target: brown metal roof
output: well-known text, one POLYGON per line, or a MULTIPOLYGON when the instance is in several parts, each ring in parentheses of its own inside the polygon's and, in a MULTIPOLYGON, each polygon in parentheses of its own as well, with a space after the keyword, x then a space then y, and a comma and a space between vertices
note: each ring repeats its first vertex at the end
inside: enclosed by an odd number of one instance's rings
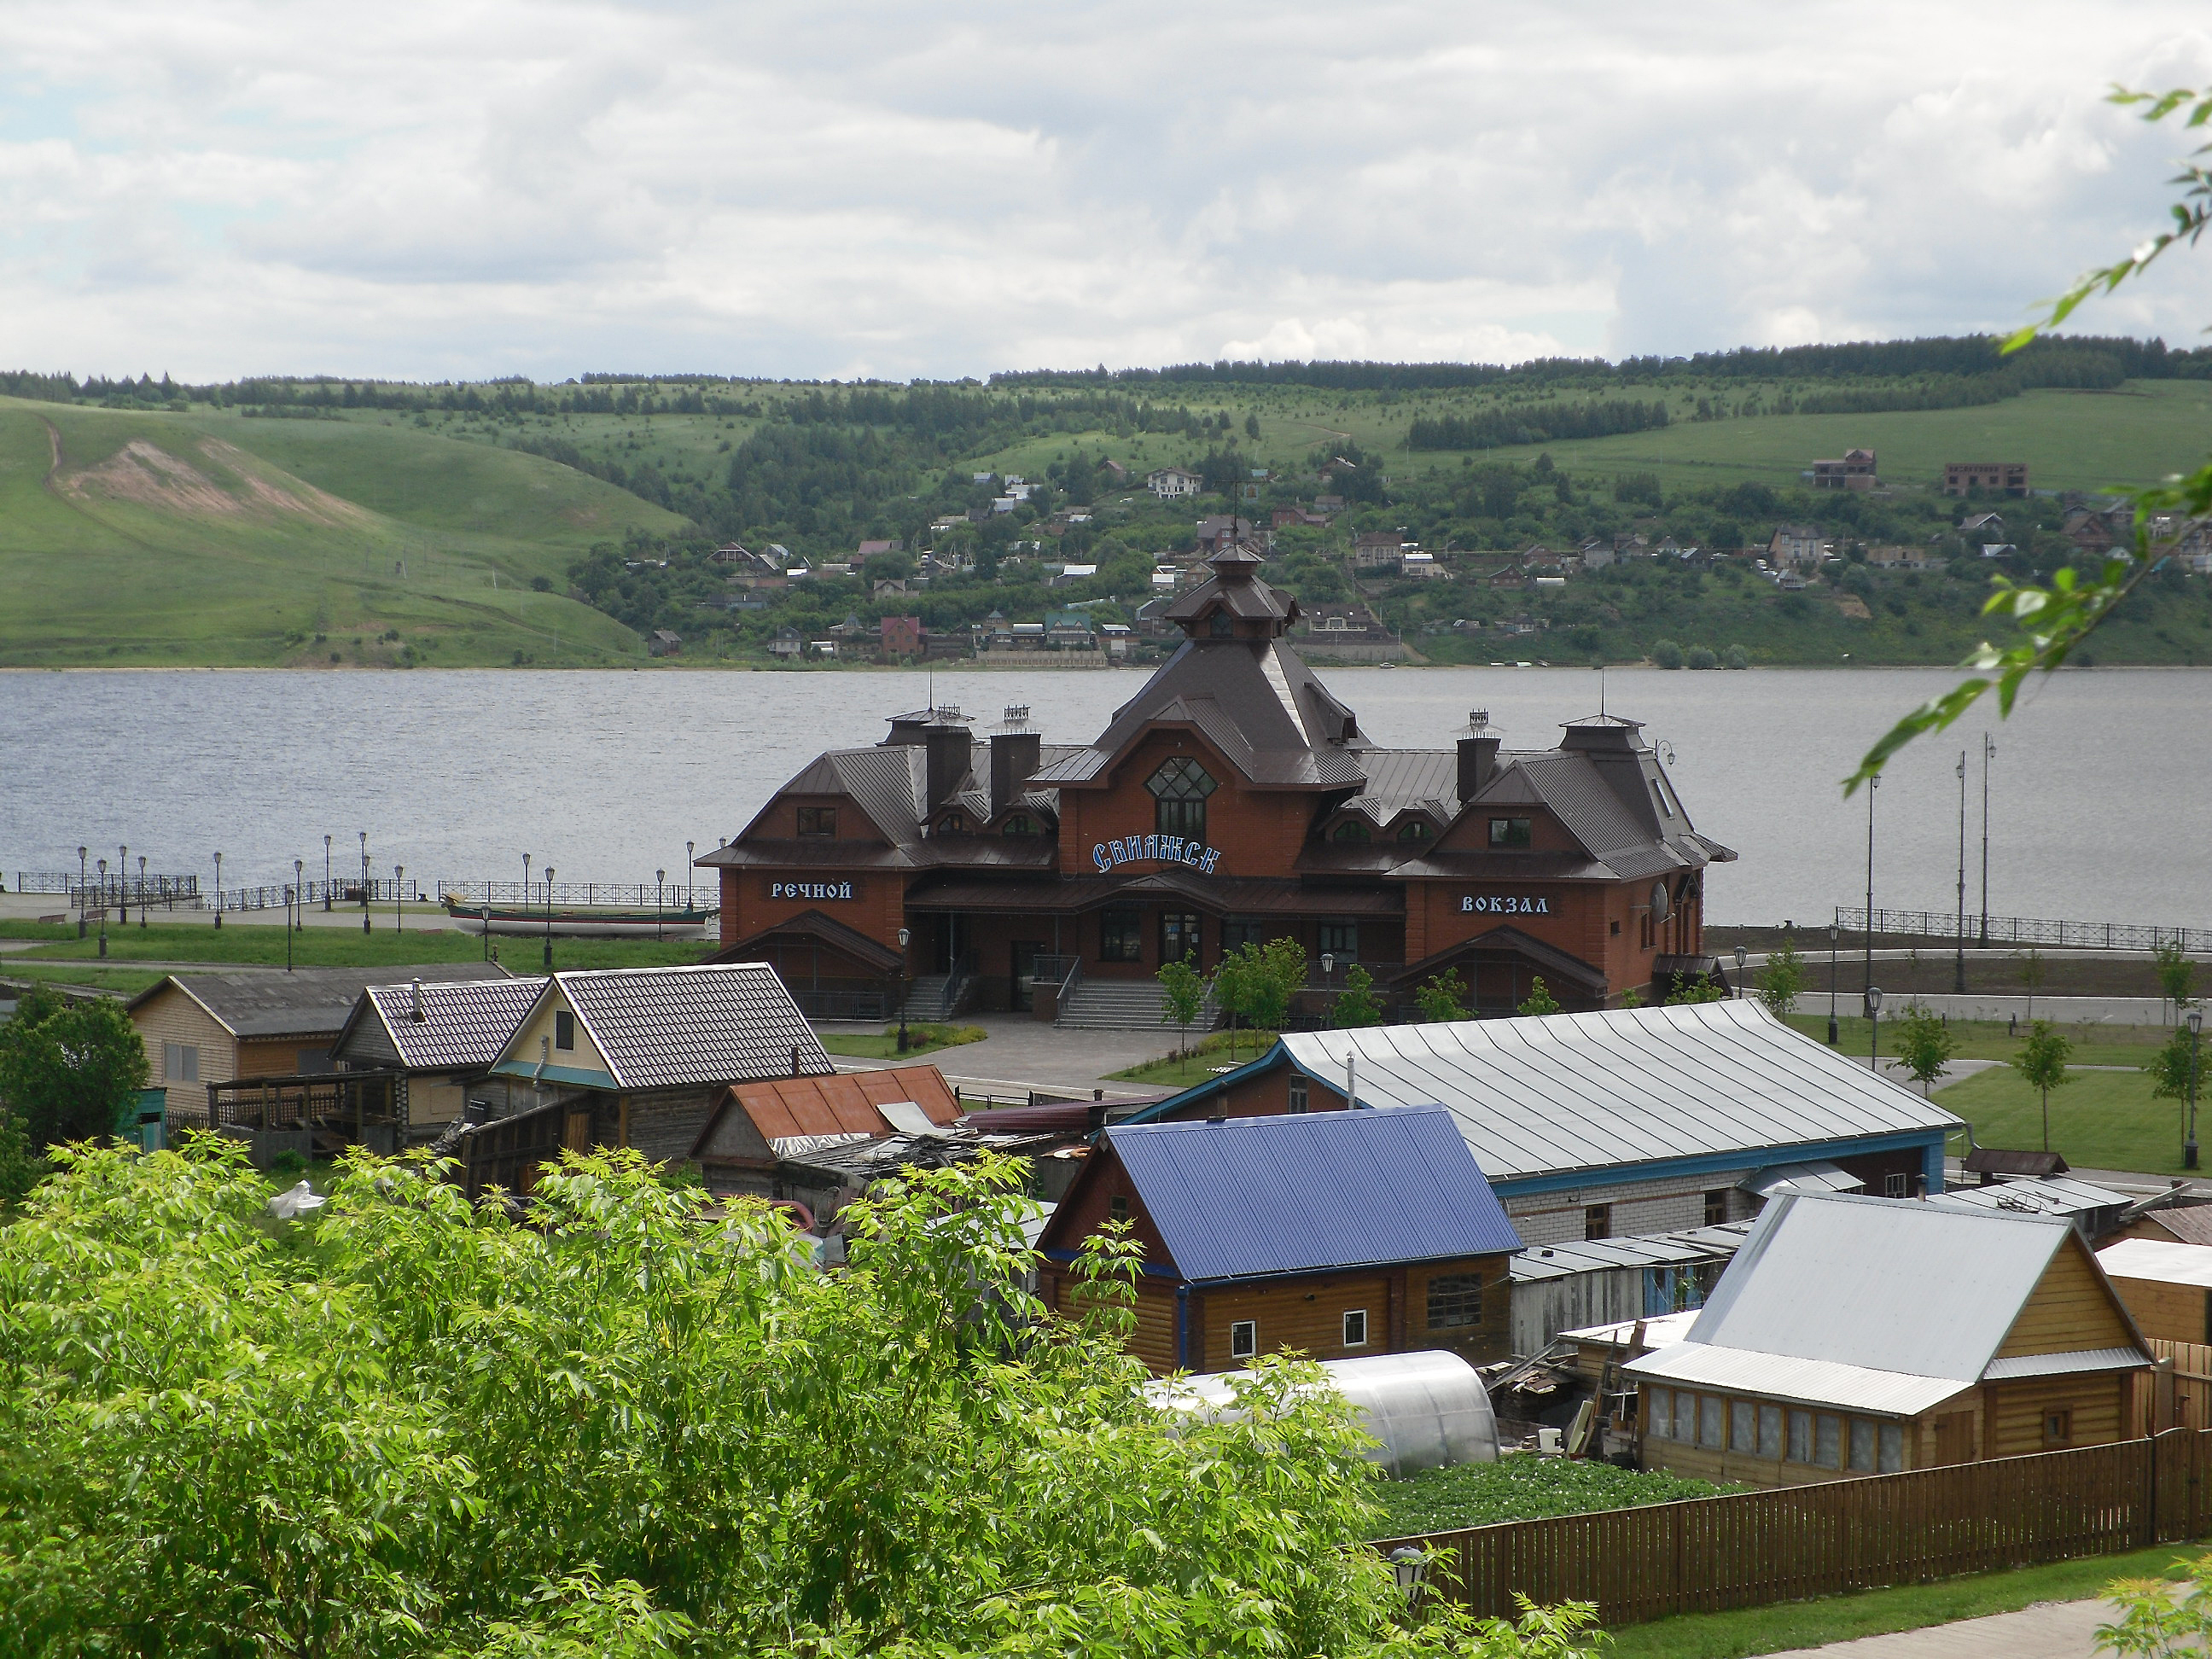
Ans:
POLYGON ((763 929, 702 959, 708 963, 717 963, 759 961, 763 942, 775 939, 804 938, 828 946, 885 975, 897 972, 904 962, 902 954, 817 909, 811 908, 763 929))
POLYGON ((689 1156, 696 1159, 705 1154, 725 1112, 743 1111, 763 1139, 770 1141, 799 1136, 854 1133, 878 1136, 895 1133, 895 1127, 877 1108, 884 1103, 909 1101, 920 1106, 933 1123, 949 1127, 963 1115, 956 1096, 936 1066, 925 1065, 866 1072, 738 1084, 726 1091, 708 1120, 689 1156))
POLYGON ((343 1054, 356 1028, 371 1020, 386 1035, 402 1065, 411 1070, 440 1071, 489 1067, 544 989, 544 977, 375 985, 366 988, 333 1052, 343 1054))
POLYGON ((908 910, 981 910, 1024 912, 1083 911, 1121 902, 1173 898, 1214 914, 1399 915, 1404 910, 1401 890, 1319 887, 1295 881, 1260 878, 1204 878, 1170 870, 1128 877, 1070 877, 1041 881, 972 882, 951 879, 910 890, 906 902, 908 910))
POLYGON ((831 1073, 835 1067, 783 984, 768 963, 757 963, 560 972, 541 994, 564 996, 606 1062, 617 1085, 627 1089, 733 1082, 789 1075, 796 1049, 802 1073, 831 1073))
POLYGON ((172 988, 199 1005, 226 1030, 240 1038, 333 1036, 346 1024, 362 992, 371 986, 416 978, 430 981, 504 980, 510 976, 498 964, 461 963, 407 967, 301 969, 295 971, 263 970, 191 972, 169 975, 126 1005, 132 1012, 172 988))

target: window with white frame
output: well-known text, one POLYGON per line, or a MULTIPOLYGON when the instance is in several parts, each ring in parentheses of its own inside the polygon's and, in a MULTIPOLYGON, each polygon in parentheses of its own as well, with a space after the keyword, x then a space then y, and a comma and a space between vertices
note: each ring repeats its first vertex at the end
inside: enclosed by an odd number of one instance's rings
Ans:
POLYGON ((1341 1346, 1349 1348, 1366 1346, 1368 1339, 1367 1329, 1368 1317, 1366 1310, 1345 1310, 1341 1317, 1342 1334, 1341 1346))
POLYGON ((173 1082, 199 1082, 200 1048, 196 1045, 165 1042, 163 1046, 163 1074, 165 1080, 173 1082))
POLYGON ((1650 1435, 1659 1437, 1671 1437, 1672 1425, 1673 1395, 1671 1389, 1654 1387, 1649 1392, 1647 1420, 1650 1435))
POLYGON ((1310 1109, 1309 1079, 1302 1075, 1294 1075, 1289 1079, 1287 1095, 1287 1113, 1291 1115, 1304 1114, 1310 1109))
POLYGON ((1230 1327, 1230 1354, 1232 1360, 1254 1358, 1257 1352, 1256 1321, 1233 1321, 1230 1327))

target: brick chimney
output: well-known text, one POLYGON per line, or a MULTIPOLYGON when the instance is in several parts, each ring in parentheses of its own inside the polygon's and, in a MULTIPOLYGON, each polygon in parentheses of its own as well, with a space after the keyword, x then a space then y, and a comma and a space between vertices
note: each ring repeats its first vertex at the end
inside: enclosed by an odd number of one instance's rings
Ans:
POLYGON ((924 730, 927 808, 933 812, 953 794, 971 768, 971 734, 956 709, 939 710, 939 719, 924 730))
POLYGON ((1030 726, 1030 705, 1009 705, 1005 708, 1003 722, 990 737, 990 779, 991 808, 994 819, 1011 809, 1018 801, 1029 778, 1039 769, 1041 760, 1041 735, 1030 726))
POLYGON ((1496 770, 1496 758, 1502 742, 1502 734, 1490 726, 1486 710, 1478 709, 1472 712, 1468 728, 1457 742, 1457 794, 1462 805, 1474 798, 1489 781, 1496 770))

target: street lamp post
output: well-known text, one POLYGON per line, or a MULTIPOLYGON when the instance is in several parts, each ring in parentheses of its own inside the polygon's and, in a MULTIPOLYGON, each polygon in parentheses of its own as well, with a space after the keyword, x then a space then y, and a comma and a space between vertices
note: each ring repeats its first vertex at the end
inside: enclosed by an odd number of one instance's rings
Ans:
POLYGON ((118 879, 118 921, 120 926, 128 927, 128 853, 126 845, 119 845, 116 870, 118 879))
POLYGON ((295 866, 298 903, 293 920, 295 930, 303 932, 306 895, 304 884, 304 860, 295 858, 295 866))
POLYGON ((360 840, 362 860, 362 902, 363 931, 365 934, 372 932, 372 920, 370 911, 370 864, 367 844, 366 830, 357 831, 360 840))
POLYGON ((687 858, 685 871, 685 908, 688 912, 695 907, 693 864, 696 850, 696 842, 686 841, 687 858))
POLYGON ((662 909, 665 902, 665 883, 666 872, 665 868, 656 869, 656 942, 661 942, 663 939, 662 909))
POLYGON ((1989 945, 1989 845, 1990 762, 1996 750, 1989 732, 1984 732, 1983 743, 1982 793, 1981 900, 1978 943, 1984 948, 1989 945))
POLYGON ((87 893, 88 880, 87 862, 88 848, 82 844, 78 849, 80 860, 80 882, 77 896, 80 910, 78 936, 81 940, 88 935, 87 893))
POLYGON ((104 959, 107 955, 105 896, 106 890, 105 880, 107 869, 107 862, 104 858, 98 861, 98 871, 101 877, 102 897, 103 901, 100 913, 98 946, 98 956, 104 959))
POLYGON ((223 907, 221 868, 223 855, 218 850, 213 854, 216 877, 216 907, 215 927, 218 932, 222 928, 223 907))
POLYGON ((286 970, 288 974, 294 971, 294 933, 292 908, 296 896, 296 886, 286 886, 283 893, 285 907, 284 929, 287 941, 287 954, 286 970))
POLYGON ((1966 869, 1966 789, 1967 769, 1966 751, 1962 750, 1956 769, 1960 787, 1960 799, 1957 884, 1957 913, 1954 927, 1955 962, 1954 993, 1963 995, 1967 990, 1965 966, 1964 900, 1966 869))
POLYGON ((1333 952, 1323 951, 1321 959, 1324 977, 1324 992, 1331 988, 1331 978, 1334 963, 1334 956, 1333 952))
POLYGON ((1744 994, 1743 978, 1747 956, 1747 947, 1739 943, 1735 948, 1733 953, 1738 970, 1738 980, 1736 987, 1736 994, 1740 998, 1744 994))
POLYGON ((1869 1063, 1871 1069, 1879 1076, 1878 1039, 1879 1014, 1883 1005, 1884 994, 1880 988, 1869 985, 1864 992, 1865 1007, 1870 1027, 1869 1063))
POLYGON ((553 886, 556 872, 554 867, 549 864, 544 868, 548 895, 544 944, 544 965, 550 975, 553 968, 552 927, 553 913, 553 886))
POLYGON ((395 879, 394 902, 395 914, 395 933, 404 933, 404 913, 402 908, 404 891, 404 865, 394 864, 395 879))
POLYGON ((147 915, 145 870, 148 860, 146 855, 140 855, 138 860, 140 884, 139 895, 141 902, 141 927, 143 931, 147 927, 147 915))
POLYGON ((2197 1134, 2197 1105, 2199 1045, 2203 1018, 2202 1009, 2191 1009, 2185 1019, 2191 1036, 2191 1065, 2188 1091, 2188 1131, 2184 1150, 2184 1167, 2192 1170, 2198 1168, 2198 1145, 2197 1134))
POLYGON ((907 1009, 905 953, 911 938, 910 929, 903 927, 897 930, 896 937, 902 957, 899 970, 899 1019, 896 1048, 902 1054, 907 1052, 909 1045, 906 1018, 907 1009))
POLYGON ((1837 1003, 1838 968, 1838 956, 1840 933, 1839 924, 1832 921, 1829 932, 1831 942, 1831 1005, 1827 1027, 1827 1042, 1831 1048, 1839 1047, 1839 1033, 1837 1003))
POLYGON ((324 837, 325 846, 326 863, 325 902, 324 908, 329 914, 333 908, 332 882, 332 836, 326 834, 324 837))
POLYGON ((1864 985, 1872 987, 1872 957, 1875 917, 1874 907, 1875 798, 1881 780, 1877 772, 1868 780, 1868 809, 1867 872, 1865 922, 1865 963, 1864 985))
POLYGON ((522 902, 526 911, 529 898, 531 875, 532 855, 526 852, 522 855, 522 862, 525 873, 524 891, 522 902))

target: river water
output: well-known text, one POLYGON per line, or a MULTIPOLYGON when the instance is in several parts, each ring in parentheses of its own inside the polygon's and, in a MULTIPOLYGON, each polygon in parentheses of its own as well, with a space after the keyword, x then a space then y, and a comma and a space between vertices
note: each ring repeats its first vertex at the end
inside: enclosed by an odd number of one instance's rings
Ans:
MULTIPOLYGON (((421 879, 520 879, 524 851, 569 881, 636 882, 684 867, 687 839, 710 848, 740 830, 775 788, 823 747, 876 742, 890 714, 927 703, 933 682, 921 672, 178 672, 0 673, 0 872, 74 869, 80 843, 99 854, 126 842, 153 872, 212 873, 210 854, 223 851, 225 885, 281 879, 298 857, 319 878, 325 834, 333 836, 337 872, 358 868, 362 829, 380 876, 397 863, 421 879)), ((2199 848, 2212 793, 2212 754, 2202 721, 2212 670, 2100 670, 2069 673, 2032 689, 2010 721, 1975 719, 1955 734, 1920 741, 1893 763, 1875 803, 1875 901, 1881 906, 1949 911, 1956 896, 1960 750, 1968 750, 1968 910, 1980 908, 1980 733, 1993 730, 1989 905, 1992 914, 2212 927, 2212 874, 2199 848)), ((1607 703, 1669 746, 1679 790, 1698 828, 1741 854, 1708 880, 1708 919, 1718 922, 1806 921, 1863 900, 1867 838, 1865 796, 1844 802, 1837 782, 1894 718, 1951 681, 1942 670, 1621 671, 1605 675, 1607 703)), ((1480 706, 1516 747, 1550 747, 1561 721, 1597 711, 1601 676, 1588 669, 1328 670, 1323 676, 1378 743, 1443 747, 1480 706)), ((1002 704, 1027 702, 1048 741, 1087 742, 1142 683, 1135 671, 968 671, 939 672, 934 694, 993 724, 1002 704)))

